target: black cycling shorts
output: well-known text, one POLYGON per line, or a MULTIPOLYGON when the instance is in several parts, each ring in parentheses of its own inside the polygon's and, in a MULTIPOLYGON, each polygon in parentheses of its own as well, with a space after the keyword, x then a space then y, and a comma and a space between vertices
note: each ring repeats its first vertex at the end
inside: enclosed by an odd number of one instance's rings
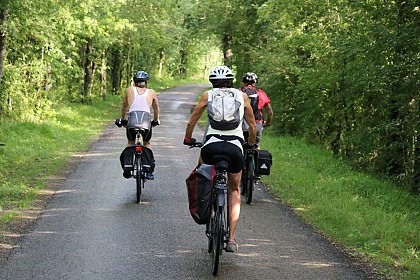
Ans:
POLYGON ((230 173, 239 173, 243 169, 244 165, 244 160, 243 151, 240 147, 228 141, 238 140, 241 146, 245 143, 241 138, 234 136, 211 135, 207 135, 205 143, 209 141, 213 137, 223 141, 220 141, 208 144, 204 144, 201 150, 200 156, 204 163, 209 164, 216 164, 213 158, 214 155, 224 155, 229 156, 230 160, 229 163, 229 167, 227 171, 230 173))

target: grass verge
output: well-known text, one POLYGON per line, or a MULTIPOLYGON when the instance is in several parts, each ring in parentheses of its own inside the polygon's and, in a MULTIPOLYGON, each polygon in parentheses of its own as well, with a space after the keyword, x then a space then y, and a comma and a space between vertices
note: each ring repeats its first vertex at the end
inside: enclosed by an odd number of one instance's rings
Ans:
POLYGON ((263 182, 269 186, 284 201, 295 209, 299 216, 311 224, 330 239, 349 249, 351 253, 380 265, 379 274, 394 279, 420 279, 420 197, 410 195, 409 191, 397 186, 390 182, 373 177, 354 170, 350 166, 335 158, 328 152, 307 144, 295 138, 275 136, 270 130, 264 132, 262 147, 273 153, 273 164, 270 176, 263 177, 263 182))
POLYGON ((72 155, 88 148, 96 137, 103 131, 105 124, 119 116, 121 98, 117 96, 110 96, 106 101, 94 101, 91 105, 71 104, 55 107, 55 116, 42 123, 3 121, 0 126, 1 137, 0 142, 4 144, 0 148, 0 226, 19 215, 20 211, 30 207, 37 193, 45 187, 49 177, 60 172, 69 162, 72 155))

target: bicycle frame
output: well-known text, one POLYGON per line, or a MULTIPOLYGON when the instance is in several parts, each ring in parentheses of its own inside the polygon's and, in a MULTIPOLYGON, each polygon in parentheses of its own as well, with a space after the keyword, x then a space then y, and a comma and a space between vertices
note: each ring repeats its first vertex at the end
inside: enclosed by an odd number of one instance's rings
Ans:
POLYGON ((143 139, 142 135, 143 129, 135 128, 136 135, 135 146, 135 153, 134 155, 135 159, 134 164, 134 168, 135 172, 134 177, 136 180, 136 202, 139 203, 141 194, 141 189, 144 188, 145 177, 143 169, 142 160, 142 154, 144 146, 143 145, 143 139))
MULTIPOLYGON (((217 162, 214 166, 216 170, 216 174, 213 187, 211 216, 209 221, 206 225, 206 234, 208 238, 208 253, 212 253, 212 275, 217 275, 219 264, 219 258, 223 250, 226 250, 226 246, 229 241, 230 226, 229 215, 230 217, 229 192, 227 181, 227 171, 229 164, 230 158, 222 155, 213 155, 213 161, 217 162)), ((202 143, 195 143, 189 147, 191 148, 196 147, 201 147, 202 143)))
POLYGON ((226 172, 228 164, 226 161, 221 161, 215 165, 216 173, 215 181, 213 190, 212 213, 210 221, 206 227, 206 233, 209 239, 209 245, 208 252, 212 254, 212 275, 217 275, 219 263, 219 258, 225 248, 229 240, 229 229, 230 225, 229 220, 229 192, 227 184, 227 179, 226 172))

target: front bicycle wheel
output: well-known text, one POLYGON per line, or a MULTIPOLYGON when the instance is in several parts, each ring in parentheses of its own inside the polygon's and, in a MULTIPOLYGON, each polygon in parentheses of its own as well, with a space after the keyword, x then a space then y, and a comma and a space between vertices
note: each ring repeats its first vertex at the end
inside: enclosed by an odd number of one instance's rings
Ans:
POLYGON ((246 187, 245 192, 246 202, 247 204, 251 204, 253 195, 254 183, 254 161, 253 157, 249 157, 248 156, 246 170, 247 168, 246 175, 246 187))
POLYGON ((246 194, 247 184, 247 173, 246 169, 243 169, 242 173, 241 182, 241 195, 245 195, 246 194))
POLYGON ((216 212, 214 226, 214 230, 212 233, 213 240, 212 257, 212 273, 213 275, 217 275, 219 264, 220 255, 223 248, 223 206, 219 206, 216 212))
POLYGON ((136 177, 135 175, 136 181, 136 202, 139 203, 140 203, 141 191, 144 185, 144 180, 141 175, 142 171, 141 159, 140 156, 137 158, 136 159, 136 177))

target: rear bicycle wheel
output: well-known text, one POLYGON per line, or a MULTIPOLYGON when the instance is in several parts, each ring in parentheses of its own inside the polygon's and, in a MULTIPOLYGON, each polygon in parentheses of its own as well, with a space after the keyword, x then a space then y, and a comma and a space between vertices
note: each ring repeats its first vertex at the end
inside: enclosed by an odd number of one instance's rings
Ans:
POLYGON ((251 204, 253 195, 254 183, 254 161, 253 157, 249 157, 248 156, 246 170, 247 168, 246 177, 246 183, 245 192, 246 202, 247 204, 251 204))
POLYGON ((141 158, 139 157, 137 158, 136 159, 136 202, 139 203, 140 203, 141 197, 141 191, 144 185, 144 180, 141 175, 142 171, 142 169, 141 158))
POLYGON ((206 234, 208 238, 208 253, 212 253, 213 249, 213 234, 214 230, 215 218, 213 210, 212 211, 212 215, 209 220, 209 221, 206 225, 206 234))
POLYGON ((214 230, 212 233, 213 240, 212 257, 212 273, 213 275, 217 275, 219 264, 220 255, 222 250, 223 242, 223 209, 220 205, 218 208, 216 212, 214 224, 214 230))

